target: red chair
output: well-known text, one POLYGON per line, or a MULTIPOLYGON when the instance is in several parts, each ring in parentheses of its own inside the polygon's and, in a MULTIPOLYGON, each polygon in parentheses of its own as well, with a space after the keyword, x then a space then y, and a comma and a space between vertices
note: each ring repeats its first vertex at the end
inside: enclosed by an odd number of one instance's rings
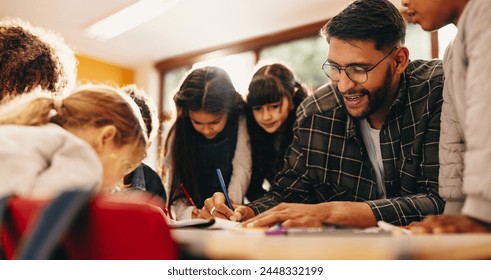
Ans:
MULTIPOLYGON (((155 259, 177 259, 179 249, 170 234, 163 209, 164 205, 160 198, 154 198, 144 193, 126 193, 119 195, 104 195, 100 194, 93 197, 72 222, 68 227, 68 231, 61 242, 61 246, 69 259, 82 259, 86 260, 101 259, 126 260, 155 259)), ((50 202, 16 197, 13 197, 9 203, 10 225, 3 228, 2 241, 6 258, 12 260, 15 252, 24 249, 20 241, 32 234, 33 227, 40 227, 39 213, 50 202)))
POLYGON ((165 206, 160 198, 149 197, 141 193, 135 197, 128 199, 126 195, 99 195, 93 199, 87 213, 73 226, 67 239, 64 244, 70 258, 75 259, 116 259, 120 260, 127 259, 177 259, 177 246, 170 234, 163 210, 165 206))
POLYGON ((8 213, 5 218, 0 234, 2 247, 5 259, 14 259, 15 257, 16 249, 21 247, 21 238, 29 233, 29 228, 35 223, 38 213, 50 202, 47 200, 34 199, 15 196, 12 196, 9 200, 7 210, 8 213))

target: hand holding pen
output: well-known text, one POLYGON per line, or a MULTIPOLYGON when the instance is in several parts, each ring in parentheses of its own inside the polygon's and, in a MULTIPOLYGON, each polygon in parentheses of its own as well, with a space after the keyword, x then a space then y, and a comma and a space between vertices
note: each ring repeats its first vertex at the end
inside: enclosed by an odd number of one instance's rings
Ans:
POLYGON ((227 186, 226 186, 220 169, 216 169, 217 176, 222 192, 218 192, 214 193, 212 197, 205 200, 205 206, 200 213, 199 218, 203 218, 208 219, 214 217, 226 219, 233 221, 240 221, 254 216, 255 214, 253 210, 247 206, 235 204, 230 198, 228 194, 227 186))
MULTIPOLYGON (((228 194, 227 186, 226 186, 220 169, 216 169, 217 174, 219 181, 221 187, 227 203, 228 206, 233 212, 234 208, 235 207, 233 207, 228 194)), ((213 214, 213 211, 209 212, 212 214, 213 214)))
POLYGON ((214 217, 226 219, 233 221, 240 221, 245 220, 254 216, 255 214, 253 210, 249 207, 244 205, 236 204, 230 198, 230 201, 233 206, 235 210, 231 210, 227 205, 225 195, 221 192, 217 192, 212 196, 204 201, 205 207, 203 207, 199 217, 207 219, 214 217))
POLYGON ((192 212, 192 218, 196 218, 198 217, 200 213, 200 209, 198 208, 197 207, 192 198, 182 183, 180 185, 182 191, 186 197, 188 201, 194 208, 192 212))

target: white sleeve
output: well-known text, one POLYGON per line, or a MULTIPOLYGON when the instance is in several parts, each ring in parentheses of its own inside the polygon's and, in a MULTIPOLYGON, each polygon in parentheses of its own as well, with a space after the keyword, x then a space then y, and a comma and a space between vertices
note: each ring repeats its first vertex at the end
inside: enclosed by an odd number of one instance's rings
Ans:
POLYGON ((439 172, 439 195, 446 201, 444 214, 460 214, 465 198, 462 187, 462 177, 464 166, 463 159, 465 148, 463 137, 462 123, 459 122, 455 104, 454 95, 455 91, 453 83, 449 82, 452 75, 452 45, 450 44, 446 50, 444 58, 444 70, 445 74, 448 79, 445 84, 443 90, 443 100, 441 116, 440 136, 439 147, 439 161, 440 165, 439 172))
MULTIPOLYGON (((462 74, 466 76, 465 85, 465 92, 455 94, 464 94, 466 102, 465 122, 463 126, 466 145, 466 152, 464 158, 464 180, 463 185, 467 198, 464 204, 463 213, 482 220, 491 223, 491 174, 490 170, 491 162, 491 127, 489 123, 491 119, 491 80, 489 76, 491 72, 491 53, 489 49, 491 42, 491 16, 491 1, 471 1, 466 5, 470 5, 466 12, 463 28, 459 31, 465 41, 465 52, 467 56, 467 72, 462 74)), ((465 57, 458 57, 459 60, 465 57)))
POLYGON ((174 202, 170 209, 173 219, 177 220, 181 220, 192 219, 192 212, 194 208, 194 206, 188 205, 186 199, 179 199, 175 201, 174 202))
POLYGON ((234 157, 232 162, 233 172, 229 184, 228 192, 231 199, 236 203, 242 203, 247 191, 249 185, 252 172, 252 158, 251 153, 250 138, 247 129, 246 118, 242 115, 239 119, 238 134, 236 147, 234 157))
MULTIPOLYGON (((187 199, 179 199, 174 201, 170 208, 171 214, 174 220, 182 220, 191 219, 192 217, 193 206, 187 204, 187 199)), ((164 156, 163 163, 163 170, 165 174, 165 178, 164 187, 167 199, 167 204, 170 198, 170 188, 172 169, 172 161, 170 153, 164 156)), ((170 135, 168 146, 171 147, 173 143, 173 135, 170 135)), ((169 205, 166 206, 169 208, 169 205)))

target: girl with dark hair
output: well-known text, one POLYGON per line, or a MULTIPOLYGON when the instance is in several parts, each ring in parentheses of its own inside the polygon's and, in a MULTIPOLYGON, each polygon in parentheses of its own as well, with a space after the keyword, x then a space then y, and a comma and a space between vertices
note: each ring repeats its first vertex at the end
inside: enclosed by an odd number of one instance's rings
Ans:
POLYGON ((260 67, 253 76, 249 86, 249 91, 247 97, 247 110, 246 110, 248 129, 251 139, 253 165, 251 181, 247 193, 248 200, 252 201, 262 196, 266 191, 263 187, 265 179, 271 186, 277 172, 282 168, 283 159, 287 148, 291 142, 293 137, 292 131, 294 122, 296 117, 295 112, 298 106, 308 94, 306 89, 296 81, 293 72, 284 65, 279 63, 275 63, 260 67))
POLYGON ((224 181, 231 199, 238 203, 242 203, 250 180, 251 172, 251 155, 246 123, 243 113, 245 102, 235 89, 227 73, 219 67, 204 67, 191 72, 186 76, 174 98, 177 111, 176 119, 169 132, 165 146, 165 155, 164 172, 166 181, 165 185, 170 212, 175 219, 180 220, 194 218, 199 215, 199 211, 204 205, 204 200, 217 192, 222 192, 216 170, 220 169, 223 175, 224 181))
MULTIPOLYGON (((142 190, 157 196, 166 201, 165 193, 162 180, 158 173, 149 166, 143 162, 134 170, 125 176, 121 186, 125 190, 142 190)), ((149 141, 148 149, 153 141, 156 137, 160 126, 155 103, 149 98, 145 90, 138 88, 134 83, 126 86, 120 89, 127 93, 138 106, 144 121, 149 141)))

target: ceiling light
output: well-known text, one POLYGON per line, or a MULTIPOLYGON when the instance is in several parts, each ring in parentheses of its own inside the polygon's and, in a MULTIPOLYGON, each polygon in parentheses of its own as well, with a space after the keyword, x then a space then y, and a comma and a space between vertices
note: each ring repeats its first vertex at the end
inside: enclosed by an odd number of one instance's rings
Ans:
POLYGON ((174 6, 180 0, 141 0, 97 22, 84 30, 84 32, 88 37, 100 40, 101 41, 105 41, 115 37, 157 17, 167 10, 174 6))

